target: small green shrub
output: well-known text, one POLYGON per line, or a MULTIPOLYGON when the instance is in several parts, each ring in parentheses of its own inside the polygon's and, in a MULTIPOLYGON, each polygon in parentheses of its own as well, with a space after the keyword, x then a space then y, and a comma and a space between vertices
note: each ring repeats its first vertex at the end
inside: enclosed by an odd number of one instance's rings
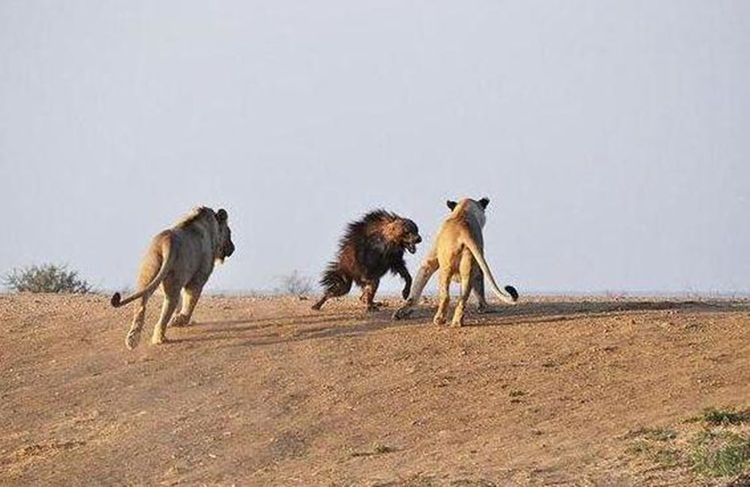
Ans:
POLYGON ((677 433, 673 430, 668 428, 648 428, 642 427, 640 428, 629 432, 625 437, 628 438, 640 438, 652 441, 666 441, 674 439, 677 437, 677 433))
POLYGON ((750 438, 729 432, 706 431, 696 439, 689 457, 693 468, 701 474, 712 477, 720 477, 737 475, 750 469, 750 438))
POLYGON ((750 422, 750 408, 743 409, 726 408, 722 409, 714 408, 705 410, 701 415, 692 418, 682 423, 701 423, 701 429, 694 432, 693 428, 678 434, 687 441, 675 441, 678 436, 677 431, 667 428, 652 428, 642 427, 627 433, 623 438, 634 440, 625 451, 644 457, 663 468, 686 467, 699 476, 717 479, 732 479, 727 486, 750 486, 747 482, 750 477, 750 439, 745 423, 750 422))
POLYGON ((9 289, 16 292, 45 293, 72 293, 85 294, 92 291, 92 286, 86 281, 79 278, 77 271, 68 270, 67 265, 46 264, 34 265, 22 268, 15 268, 3 277, 3 284, 9 289))

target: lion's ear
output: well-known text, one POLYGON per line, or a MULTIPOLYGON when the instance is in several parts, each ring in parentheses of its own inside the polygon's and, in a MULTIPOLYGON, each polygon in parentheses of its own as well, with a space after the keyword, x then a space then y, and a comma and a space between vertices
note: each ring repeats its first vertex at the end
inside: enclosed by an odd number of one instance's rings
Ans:
POLYGON ((483 198, 478 201, 480 202, 478 202, 483 209, 486 209, 489 204, 490 200, 488 199, 490 198, 484 197, 483 198))
POLYGON ((217 220, 222 223, 226 221, 228 217, 226 210, 222 208, 217 211, 216 216, 217 220))
POLYGON ((448 199, 446 203, 447 205, 447 206, 451 211, 457 206, 457 202, 449 200, 448 199))

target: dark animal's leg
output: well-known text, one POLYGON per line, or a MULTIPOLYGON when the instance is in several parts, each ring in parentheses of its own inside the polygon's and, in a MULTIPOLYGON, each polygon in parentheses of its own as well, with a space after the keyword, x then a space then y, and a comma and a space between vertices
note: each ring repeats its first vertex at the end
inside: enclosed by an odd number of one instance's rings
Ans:
POLYGON ((327 284, 324 295, 311 308, 315 310, 320 310, 321 306, 330 298, 346 295, 350 291, 352 284, 352 280, 350 277, 338 272, 330 271, 326 273, 324 280, 327 284))
POLYGON ((323 304, 329 299, 329 295, 328 294, 324 294, 311 308, 314 310, 320 310, 323 304))
POLYGON ((376 311, 380 307, 381 303, 374 303, 374 297, 377 291, 379 284, 379 279, 374 279, 366 281, 363 289, 363 293, 366 297, 367 311, 376 311))
POLYGON ((402 296, 405 301, 408 298, 411 290, 412 282, 412 278, 402 258, 391 267, 392 271, 398 274, 404 281, 405 285, 402 291, 402 296))

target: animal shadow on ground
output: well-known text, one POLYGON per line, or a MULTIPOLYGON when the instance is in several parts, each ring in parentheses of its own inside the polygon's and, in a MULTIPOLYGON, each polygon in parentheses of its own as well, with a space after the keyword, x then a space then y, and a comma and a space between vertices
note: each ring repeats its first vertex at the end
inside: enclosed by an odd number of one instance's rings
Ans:
POLYGON ((750 302, 744 301, 733 301, 715 300, 709 301, 657 299, 645 300, 588 300, 559 301, 523 302, 513 306, 493 306, 488 314, 480 315, 480 322, 473 325, 478 326, 485 326, 570 320, 586 316, 596 317, 601 316, 613 316, 632 313, 667 311, 675 312, 688 311, 694 313, 738 312, 750 310, 750 302))
POLYGON ((329 314, 323 313, 277 316, 277 317, 237 319, 214 321, 200 321, 187 326, 186 330, 196 327, 195 333, 190 336, 176 337, 169 339, 173 343, 208 342, 213 341, 227 341, 229 345, 243 346, 248 345, 263 345, 339 336, 356 336, 385 328, 408 325, 408 322, 394 323, 391 319, 392 309, 385 308, 373 313, 364 313, 359 309, 344 313, 329 314))
MULTIPOLYGON (((241 319, 199 322, 192 326, 202 328, 195 335, 172 339, 176 343, 183 343, 226 340, 228 346, 241 346, 264 345, 336 337, 353 337, 389 328, 430 324, 436 307, 425 304, 415 308, 409 320, 391 321, 392 309, 385 308, 377 312, 364 314, 357 311, 328 315, 324 313, 279 316, 259 319, 241 319)), ((513 306, 495 305, 483 314, 478 314, 469 307, 465 327, 484 326, 499 326, 517 324, 529 324, 577 319, 583 316, 600 317, 652 311, 681 311, 713 313, 750 311, 750 301, 710 300, 589 300, 574 300, 521 302, 513 306)))

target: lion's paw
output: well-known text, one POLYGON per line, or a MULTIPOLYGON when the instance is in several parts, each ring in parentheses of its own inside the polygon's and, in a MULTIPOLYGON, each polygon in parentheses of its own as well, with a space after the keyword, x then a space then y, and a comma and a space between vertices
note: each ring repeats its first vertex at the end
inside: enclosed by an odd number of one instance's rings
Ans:
POLYGON ((187 316, 185 315, 179 314, 175 316, 174 316, 171 321, 169 326, 179 327, 186 326, 189 324, 189 320, 187 316))
POLYGON ((154 345, 160 345, 164 344, 169 343, 169 340, 164 336, 154 336, 156 337, 152 337, 151 344, 154 345))
POLYGON ((140 331, 130 331, 127 335, 125 341, 126 346, 129 350, 133 350, 138 344, 140 340, 140 331))

